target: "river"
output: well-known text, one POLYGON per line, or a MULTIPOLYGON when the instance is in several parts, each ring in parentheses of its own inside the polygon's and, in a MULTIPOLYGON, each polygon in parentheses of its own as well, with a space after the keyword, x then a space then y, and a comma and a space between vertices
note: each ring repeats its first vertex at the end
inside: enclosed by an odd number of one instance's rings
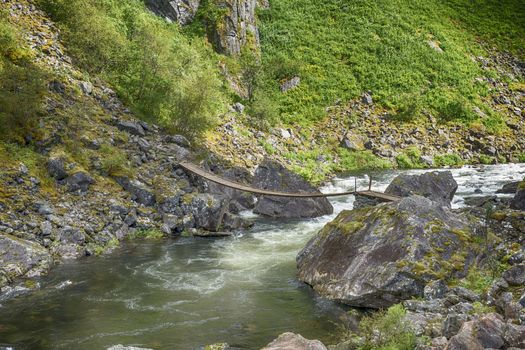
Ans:
MULTIPOLYGON (((242 349, 258 349, 285 331, 297 332, 308 338, 317 338, 329 343, 337 334, 340 323, 355 325, 356 321, 348 313, 346 308, 316 296, 309 288, 296 280, 295 255, 316 232, 342 210, 352 208, 353 196, 330 199, 335 209, 334 215, 303 221, 273 221, 257 217, 250 213, 244 213, 254 218, 256 225, 252 230, 238 233, 231 238, 213 239, 183 237, 153 241, 127 242, 113 253, 97 258, 87 258, 63 263, 39 281, 42 287, 36 292, 2 302, 0 308, 0 344, 10 344, 16 349, 105 349, 111 345, 122 344, 162 349, 200 349, 205 344, 224 342, 242 349)), ((477 187, 483 191, 483 195, 492 194, 505 183, 522 179, 525 175, 525 163, 451 169, 460 187, 453 202, 453 207, 461 207, 464 197, 473 195, 477 187)), ((338 192, 354 188, 354 176, 336 178, 321 190, 324 192, 338 192)), ((373 173, 374 189, 383 190, 401 170, 373 173)), ((357 175, 360 188, 367 188, 368 180, 366 175, 357 175)), ((405 171, 409 173, 419 173, 423 171, 405 171)))

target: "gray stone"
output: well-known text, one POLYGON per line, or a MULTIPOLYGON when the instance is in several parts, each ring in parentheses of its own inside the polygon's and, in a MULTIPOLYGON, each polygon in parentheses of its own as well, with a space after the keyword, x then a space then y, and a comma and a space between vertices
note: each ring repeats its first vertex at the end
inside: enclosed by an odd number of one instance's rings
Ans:
POLYGON ((242 114, 244 112, 245 108, 245 107, 242 103, 238 102, 234 104, 233 107, 235 111, 242 114))
POLYGON ((435 171, 433 172, 429 172, 419 175, 409 175, 403 174, 396 177, 390 184, 385 191, 386 193, 404 197, 416 194, 430 199, 443 205, 449 206, 458 187, 457 183, 454 179, 450 171, 441 172, 435 171))
POLYGON ((178 23, 182 25, 187 25, 193 20, 198 9, 199 8, 200 0, 146 0, 146 4, 148 8, 156 14, 172 21, 178 23))
POLYGON ((79 230, 81 229, 70 227, 64 227, 58 231, 58 240, 64 243, 70 243, 78 245, 83 245, 85 242, 85 235, 79 230))
MULTIPOLYGON (((329 201, 325 198, 292 198, 269 196, 261 196, 255 207, 254 212, 268 217, 291 218, 308 218, 321 216, 333 213, 333 208, 329 201)), ((298 175, 291 172, 285 168, 280 163, 266 159, 259 166, 256 170, 253 186, 260 189, 289 192, 310 192, 321 193, 314 188, 298 175)))
POLYGON ((468 316, 464 314, 460 314, 453 313, 449 314, 448 314, 443 323, 443 334, 446 338, 450 338, 458 333, 464 322, 468 321, 468 316))
POLYGON ((490 195, 486 196, 477 196, 467 197, 464 199, 465 205, 469 206, 478 207, 482 207, 486 205, 487 204, 495 204, 497 200, 497 196, 493 195, 490 195))
POLYGON ((185 137, 181 135, 168 135, 167 137, 166 135, 165 141, 168 142, 173 143, 181 147, 185 148, 189 148, 191 145, 189 140, 185 137))
POLYGON ((119 130, 125 131, 133 135, 144 137, 146 133, 142 125, 141 124, 128 121, 125 121, 119 120, 116 125, 119 130))
POLYGON ((202 229, 215 232, 220 230, 222 225, 224 216, 228 208, 228 202, 224 197, 210 194, 199 194, 194 196, 190 205, 189 211, 194 215, 196 228, 202 229))
POLYGON ((128 192, 132 195, 132 199, 138 203, 142 204, 146 206, 152 206, 156 203, 156 199, 154 193, 150 190, 142 183, 136 180, 131 180, 126 177, 114 177, 115 181, 119 184, 128 192))
POLYGON ((427 284, 424 289, 424 297, 428 300, 439 299, 443 298, 448 291, 449 290, 446 284, 443 280, 439 280, 435 281, 432 281, 427 284))
POLYGON ((518 189, 514 197, 511 202, 510 206, 512 209, 521 210, 525 211, 525 181, 523 181, 518 188, 518 189))
POLYGON ((77 172, 65 178, 64 182, 67 186, 70 192, 78 192, 76 191, 85 192, 88 190, 91 185, 95 183, 94 179, 86 172, 77 172))
POLYGON ((93 92, 93 84, 92 84, 89 82, 83 81, 79 83, 79 85, 84 94, 89 95, 93 92))
POLYGON ((474 302, 479 300, 480 299, 479 295, 472 291, 466 288, 462 287, 455 287, 452 291, 462 299, 470 302, 474 302))
POLYGON ((46 272, 50 267, 52 263, 52 258, 48 251, 37 243, 28 241, 3 233, 0 236, 0 285, 5 282, 17 277, 33 277, 38 276, 46 272))
POLYGON ((325 226, 316 236, 311 239, 297 257, 299 279, 310 285, 320 294, 328 298, 337 300, 352 306, 375 308, 384 308, 416 296, 423 296, 424 288, 427 283, 435 278, 434 271, 438 271, 442 268, 445 273, 444 279, 458 275, 453 271, 440 264, 447 261, 458 251, 464 251, 466 257, 459 269, 461 275, 465 274, 473 259, 475 253, 470 246, 457 232, 473 233, 474 228, 469 220, 445 207, 420 196, 413 196, 393 203, 383 204, 373 207, 341 212, 335 220, 325 226), (424 258, 432 255, 432 259, 424 258))
POLYGON ((300 77, 296 76, 289 79, 288 79, 281 83, 280 88, 281 92, 283 92, 283 93, 295 88, 299 85, 301 80, 300 77))
POLYGON ((514 181, 516 182, 512 182, 504 184, 501 188, 496 191, 496 193, 509 194, 514 194, 517 192, 518 186, 520 183, 520 181, 514 181))
POLYGON ((361 102, 364 104, 369 105, 373 104, 373 100, 371 94, 369 93, 364 93, 361 98, 361 102))
POLYGON ((503 337, 503 335, 505 324, 499 315, 492 313, 491 314, 487 314, 476 320, 464 322, 458 334, 451 338, 446 348, 448 350, 482 350, 488 348, 499 349, 503 347, 505 343, 503 337))
POLYGON ((505 280, 510 286, 520 286, 524 284, 525 284, 525 264, 519 264, 521 265, 516 265, 512 267, 503 273, 502 276, 505 280))
POLYGON ((61 180, 67 177, 67 172, 65 166, 65 160, 62 158, 50 158, 47 162, 47 169, 49 174, 57 180, 61 180))
POLYGON ((328 350, 319 340, 308 340, 298 334, 290 333, 284 333, 261 350, 328 350))
POLYGON ((47 221, 45 221, 40 224, 40 228, 42 236, 47 237, 45 236, 50 236, 52 232, 52 226, 51 222, 47 221))

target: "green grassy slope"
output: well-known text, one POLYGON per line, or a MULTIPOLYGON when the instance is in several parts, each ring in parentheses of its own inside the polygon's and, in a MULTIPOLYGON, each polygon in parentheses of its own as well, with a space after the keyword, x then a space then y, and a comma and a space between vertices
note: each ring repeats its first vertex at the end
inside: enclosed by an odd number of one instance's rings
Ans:
POLYGON ((490 113, 480 99, 487 94, 487 87, 481 83, 476 83, 475 78, 485 74, 472 58, 486 53, 477 38, 488 41, 503 50, 508 49, 522 58, 525 46, 525 2, 518 0, 493 1, 439 0, 356 0, 352 1, 342 0, 321 1, 311 0, 274 0, 270 10, 260 11, 263 63, 270 67, 279 64, 293 66, 302 79, 300 87, 285 94, 278 93, 278 84, 270 74, 264 83, 266 92, 278 101, 284 122, 313 121, 324 115, 324 108, 338 99, 346 101, 368 90, 372 90, 375 100, 385 106, 406 114, 417 114, 423 107, 446 119, 470 120, 477 118, 471 108, 477 106, 490 113), (439 46, 443 52, 437 52, 428 42, 439 46))

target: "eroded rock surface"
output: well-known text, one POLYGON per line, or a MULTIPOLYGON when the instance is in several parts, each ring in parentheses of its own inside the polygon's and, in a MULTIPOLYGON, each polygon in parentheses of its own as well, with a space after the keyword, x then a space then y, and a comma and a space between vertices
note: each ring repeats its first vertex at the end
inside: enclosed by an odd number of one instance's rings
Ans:
POLYGON ((146 0, 146 4, 148 8, 158 15, 165 18, 178 23, 182 25, 186 25, 192 21, 199 7, 200 0, 146 0))

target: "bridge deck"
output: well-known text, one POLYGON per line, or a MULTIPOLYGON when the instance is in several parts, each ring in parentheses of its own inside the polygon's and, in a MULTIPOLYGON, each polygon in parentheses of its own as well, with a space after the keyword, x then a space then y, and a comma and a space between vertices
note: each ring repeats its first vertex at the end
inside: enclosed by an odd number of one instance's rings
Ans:
POLYGON ((364 191, 353 191, 334 193, 323 193, 319 192, 303 193, 295 193, 274 191, 255 188, 225 179, 204 170, 191 163, 185 162, 181 162, 179 165, 183 168, 205 179, 224 186, 234 189, 247 192, 264 195, 280 197, 301 198, 335 197, 337 196, 354 195, 360 195, 378 199, 385 202, 396 201, 400 199, 400 197, 370 190, 364 191))

